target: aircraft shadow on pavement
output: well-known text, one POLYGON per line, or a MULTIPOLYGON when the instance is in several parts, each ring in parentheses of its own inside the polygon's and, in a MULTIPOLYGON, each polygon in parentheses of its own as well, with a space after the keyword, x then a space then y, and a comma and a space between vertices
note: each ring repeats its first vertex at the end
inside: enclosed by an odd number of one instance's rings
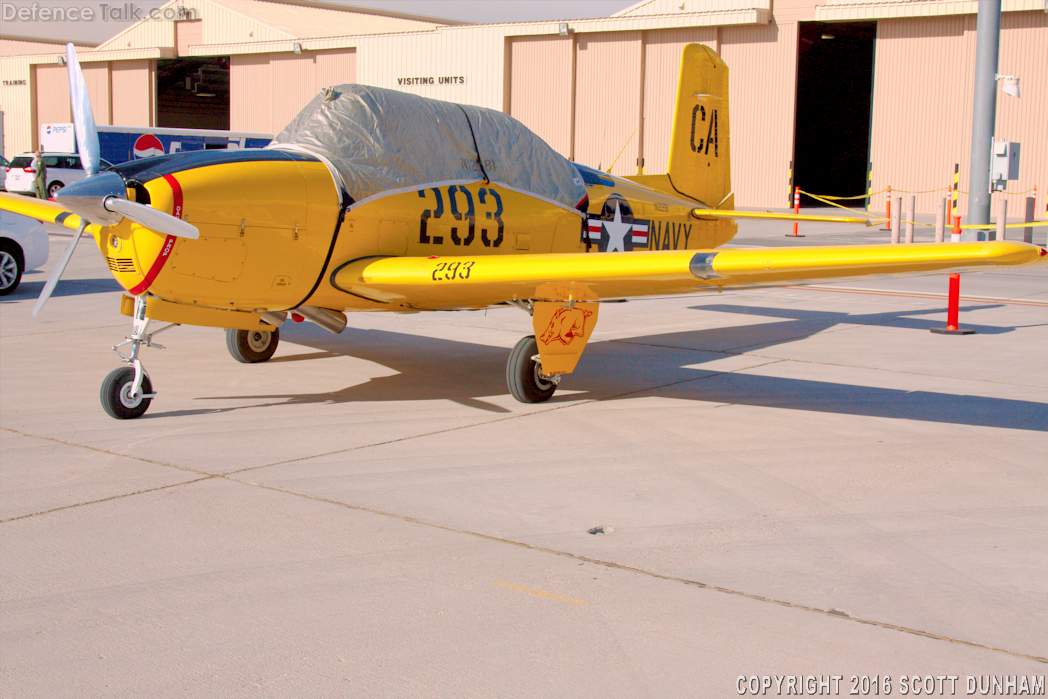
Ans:
MULTIPOLYGON (((782 321, 592 342, 577 371, 567 378, 548 405, 583 400, 610 400, 653 395, 718 404, 732 404, 1048 432, 1048 403, 796 379, 703 369, 701 365, 755 347, 773 345, 809 336, 839 324, 882 324, 924 330, 942 323, 905 317, 923 314, 942 314, 941 310, 915 310, 859 315, 745 306, 720 305, 698 309, 786 318, 782 321)), ((375 363, 397 373, 332 391, 312 394, 272 394, 209 396, 203 400, 247 400, 264 402, 235 407, 151 413, 148 417, 219 412, 253 407, 373 402, 445 400, 498 414, 517 412, 490 401, 491 396, 506 396, 505 365, 509 349, 380 330, 347 329, 339 336, 330 335, 306 323, 289 329, 282 338, 287 343, 320 351, 301 354, 278 354, 271 363, 315 361, 322 372, 326 358, 349 357, 375 363)), ((986 333, 1011 330, 986 326, 986 333)))
MULTIPOLYGON (((924 330, 946 326, 946 310, 941 308, 858 314, 843 312, 814 311, 788 308, 751 306, 727 304, 708 304, 690 307, 692 310, 709 311, 775 318, 795 321, 805 330, 804 337, 841 324, 848 325, 882 325, 888 327, 924 330), (918 318, 914 316, 934 316, 934 319, 918 318)), ((1037 324, 1033 326, 991 326, 961 322, 964 328, 973 330, 980 334, 993 335, 1012 332, 1018 327, 1034 327, 1047 324, 1037 324)), ((1003 308, 1005 304, 996 303, 960 307, 958 316, 963 320, 963 314, 973 311, 1003 308)), ((791 329, 783 326, 782 331, 791 329)), ((722 328, 729 331, 734 328, 722 328)))

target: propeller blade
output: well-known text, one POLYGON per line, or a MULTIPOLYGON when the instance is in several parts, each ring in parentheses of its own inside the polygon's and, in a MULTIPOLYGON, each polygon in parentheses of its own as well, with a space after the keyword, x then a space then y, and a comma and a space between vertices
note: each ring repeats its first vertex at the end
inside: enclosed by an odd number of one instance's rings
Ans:
POLYGON ((161 233, 189 239, 199 239, 199 230, 190 223, 177 218, 167 213, 142 204, 117 197, 112 196, 105 199, 104 206, 107 210, 121 215, 143 226, 161 233))
POLYGON ((67 266, 70 260, 75 248, 88 224, 88 223, 83 217, 71 243, 50 276, 37 301, 32 312, 32 317, 36 318, 38 314, 49 298, 67 266))
POLYGON ((85 80, 72 43, 66 43, 66 59, 72 109, 78 148, 84 168, 89 176, 98 171, 100 156, 100 148, 98 135, 85 80))

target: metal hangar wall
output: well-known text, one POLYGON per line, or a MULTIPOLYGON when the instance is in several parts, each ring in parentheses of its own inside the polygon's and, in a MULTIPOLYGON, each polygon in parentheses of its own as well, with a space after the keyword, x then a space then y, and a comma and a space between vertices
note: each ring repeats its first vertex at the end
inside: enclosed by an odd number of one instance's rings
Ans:
MULTIPOLYGON (((665 172, 681 46, 692 41, 717 49, 730 68, 732 165, 736 204, 745 207, 786 207, 791 160, 798 164, 797 182, 827 188, 838 183, 811 170, 847 152, 850 162, 873 161, 873 188, 918 191, 918 210, 929 212, 952 178, 953 163, 961 163, 964 183, 970 143, 976 0, 915 0, 905 3, 825 0, 645 0, 610 18, 478 25, 299 0, 170 0, 180 20, 140 22, 97 47, 81 46, 79 53, 98 123, 131 126, 199 125, 210 129, 227 119, 230 130, 277 133, 323 86, 358 82, 502 110, 520 119, 569 159, 622 174, 665 172), (841 61, 823 79, 853 78, 850 95, 869 79, 868 106, 847 117, 868 122, 838 133, 823 126, 827 102, 814 92, 805 46, 837 25, 842 36, 859 26, 872 43, 872 67, 841 61)), ((1009 184, 1012 212, 1033 185, 1048 190, 1048 149, 1043 117, 1048 111, 1048 15, 1041 0, 1004 0, 999 72, 1021 77, 1023 99, 998 98, 998 138, 1022 142, 1021 180, 1009 184)), ((3 112, 7 156, 34 148, 39 124, 70 120, 65 69, 58 61, 59 44, 5 40, 0 47, 0 108, 3 112)), ((830 195, 858 195, 852 172, 830 195)), ((871 209, 884 210, 883 196, 873 200, 871 209)))

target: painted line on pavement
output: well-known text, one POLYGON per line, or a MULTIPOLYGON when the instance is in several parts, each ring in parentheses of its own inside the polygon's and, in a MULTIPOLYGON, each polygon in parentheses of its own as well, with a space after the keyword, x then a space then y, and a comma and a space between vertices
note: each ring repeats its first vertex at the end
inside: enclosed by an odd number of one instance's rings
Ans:
POLYGON ((580 606, 589 606, 589 603, 584 601, 575 599, 549 592, 526 587, 526 586, 515 584, 500 580, 492 582, 493 585, 508 589, 523 592, 535 596, 580 606))

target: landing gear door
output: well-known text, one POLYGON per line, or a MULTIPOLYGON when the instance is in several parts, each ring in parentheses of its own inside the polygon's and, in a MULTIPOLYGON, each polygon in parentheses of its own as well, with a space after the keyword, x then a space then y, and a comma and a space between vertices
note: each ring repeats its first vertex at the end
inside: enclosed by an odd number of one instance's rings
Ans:
POLYGON ((541 360, 542 373, 548 375, 568 374, 573 371, 585 348, 596 324, 597 320, 599 303, 591 302, 539 302, 534 303, 533 326, 541 360))

